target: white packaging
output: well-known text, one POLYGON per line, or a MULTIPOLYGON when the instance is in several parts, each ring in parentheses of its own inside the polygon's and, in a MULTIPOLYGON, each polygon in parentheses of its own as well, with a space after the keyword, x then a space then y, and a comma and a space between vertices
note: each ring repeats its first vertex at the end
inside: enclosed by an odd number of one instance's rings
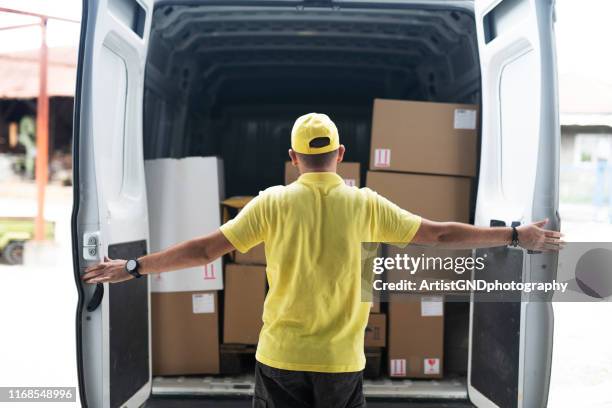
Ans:
POLYGON ((192 295, 192 305, 193 313, 196 314, 211 313, 215 313, 215 299, 213 293, 200 293, 192 295))
POLYGON ((476 114, 476 110, 470 109, 455 109, 454 114, 454 129, 465 129, 472 130, 476 128, 476 120, 477 116, 476 114))
MULTIPOLYGON (((149 221, 150 251, 154 252, 164 249, 174 244, 213 232, 221 226, 220 205, 224 193, 222 161, 215 157, 189 157, 181 159, 158 159, 145 161, 145 167, 149 221)), ((223 290, 222 262, 220 258, 209 264, 187 269, 152 275, 151 280, 151 292, 174 292, 212 290, 223 290)))
POLYGON ((426 317, 443 316, 443 306, 444 304, 442 296, 423 296, 421 299, 421 316, 426 317))

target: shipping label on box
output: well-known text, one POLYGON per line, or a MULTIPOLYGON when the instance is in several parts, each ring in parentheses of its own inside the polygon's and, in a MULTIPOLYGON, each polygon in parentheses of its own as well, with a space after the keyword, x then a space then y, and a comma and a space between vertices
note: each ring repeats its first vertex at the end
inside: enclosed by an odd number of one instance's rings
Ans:
MULTIPOLYGON (((189 157, 181 159, 158 159, 145 161, 145 168, 149 222, 150 250, 156 252, 167 248, 173 245, 195 237, 208 234, 219 228, 221 220, 218 204, 223 196, 222 162, 217 157, 189 157)), ((221 259, 217 259, 209 264, 177 271, 162 273, 151 278, 151 293, 180 292, 223 289, 223 276, 221 259)))
POLYGON ((438 358, 425 358, 423 363, 424 371, 423 373, 426 375, 439 375, 440 373, 440 359, 438 358))
POLYGON ((391 150, 389 149, 384 149, 376 148, 375 151, 374 167, 379 168, 386 168, 390 167, 391 163, 391 150))
POLYGON ((406 375, 406 359, 391 359, 390 362, 390 376, 403 377, 407 376, 406 375))
POLYGON ((203 266, 162 273, 153 275, 151 279, 151 292, 155 293, 170 292, 182 292, 191 291, 195 286, 199 290, 218 290, 223 289, 222 266, 221 257, 211 263, 203 266))
POLYGON ((213 294, 207 293, 192 294, 192 309, 194 314, 207 313, 215 313, 215 299, 213 294))
POLYGON ((454 129, 467 129, 471 130, 476 129, 476 123, 477 111, 473 109, 455 109, 454 114, 454 129))
POLYGON ((443 306, 444 304, 442 296, 423 296, 421 299, 421 316, 426 317, 443 316, 443 306))

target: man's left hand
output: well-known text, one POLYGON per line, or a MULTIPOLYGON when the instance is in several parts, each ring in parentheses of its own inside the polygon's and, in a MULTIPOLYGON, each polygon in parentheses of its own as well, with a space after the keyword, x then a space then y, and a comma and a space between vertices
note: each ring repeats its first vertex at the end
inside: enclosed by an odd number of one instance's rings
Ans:
POLYGON ((105 256, 104 261, 96 265, 86 268, 83 276, 81 277, 84 282, 92 284, 103 283, 115 283, 124 281, 135 278, 126 270, 125 266, 127 261, 118 259, 112 260, 105 256))

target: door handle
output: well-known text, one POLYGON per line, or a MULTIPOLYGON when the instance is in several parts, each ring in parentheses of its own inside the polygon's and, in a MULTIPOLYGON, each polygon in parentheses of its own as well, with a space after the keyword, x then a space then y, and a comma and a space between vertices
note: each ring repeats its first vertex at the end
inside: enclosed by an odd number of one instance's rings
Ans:
POLYGON ((104 287, 102 283, 97 283, 92 297, 89 301, 86 308, 88 312, 92 312, 96 310, 98 308, 102 301, 104 293, 104 287))

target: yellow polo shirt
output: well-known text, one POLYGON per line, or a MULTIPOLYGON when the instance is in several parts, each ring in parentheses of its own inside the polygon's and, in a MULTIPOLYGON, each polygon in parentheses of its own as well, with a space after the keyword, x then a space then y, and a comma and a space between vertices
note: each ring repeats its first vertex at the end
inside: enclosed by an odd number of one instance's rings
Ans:
POLYGON ((399 207, 368 188, 348 187, 335 172, 304 173, 293 184, 268 188, 247 204, 238 215, 220 228, 225 237, 242 253, 263 241, 265 245, 269 290, 264 304, 263 323, 255 358, 262 363, 280 369, 323 372, 348 372, 359 371, 365 368, 364 335, 370 310, 370 302, 361 302, 361 281, 360 260, 361 242, 410 242, 420 226, 421 218, 399 207))

